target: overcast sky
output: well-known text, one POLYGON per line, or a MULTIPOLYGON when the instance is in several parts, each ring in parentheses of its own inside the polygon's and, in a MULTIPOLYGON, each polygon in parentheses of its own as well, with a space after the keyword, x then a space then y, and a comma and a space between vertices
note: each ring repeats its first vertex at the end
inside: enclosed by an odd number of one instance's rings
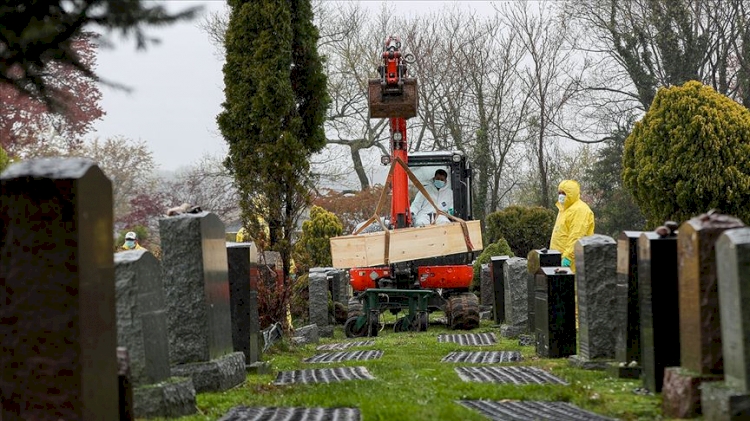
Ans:
MULTIPOLYGON (((97 72, 103 78, 133 88, 129 93, 102 86, 103 97, 101 105, 107 115, 95 124, 95 132, 89 136, 103 138, 118 135, 146 141, 154 154, 155 161, 162 170, 172 170, 195 163, 205 154, 226 155, 226 146, 218 131, 216 116, 220 112, 223 99, 223 85, 222 64, 215 54, 215 49, 209 42, 207 35, 196 26, 200 18, 191 22, 181 23, 164 28, 147 30, 148 34, 161 40, 160 44, 151 46, 145 51, 136 51, 134 40, 115 41, 116 49, 104 49, 99 52, 97 72)), ((170 10, 179 10, 190 5, 204 5, 204 13, 224 10, 226 1, 222 0, 194 1, 171 0, 166 2, 170 10)), ((448 2, 408 1, 395 3, 406 13, 438 9, 448 2)), ((488 7, 490 1, 465 2, 480 9, 488 7)), ((381 1, 364 2, 370 8, 379 9, 381 1)))

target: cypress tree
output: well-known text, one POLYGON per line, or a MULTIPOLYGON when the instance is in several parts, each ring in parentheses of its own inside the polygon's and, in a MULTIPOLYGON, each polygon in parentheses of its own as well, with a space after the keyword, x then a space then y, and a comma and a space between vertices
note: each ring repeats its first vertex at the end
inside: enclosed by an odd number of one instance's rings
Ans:
POLYGON ((225 38, 226 62, 224 66, 225 100, 217 120, 222 134, 229 146, 229 152, 225 164, 233 175, 241 196, 240 203, 243 222, 257 241, 263 236, 263 221, 268 225, 267 243, 256 241, 261 248, 279 251, 282 257, 285 281, 289 274, 292 240, 298 216, 310 202, 309 193, 312 180, 308 157, 325 147, 323 123, 327 105, 326 79, 317 50, 318 31, 312 22, 313 15, 309 0, 230 0, 230 19, 225 38))

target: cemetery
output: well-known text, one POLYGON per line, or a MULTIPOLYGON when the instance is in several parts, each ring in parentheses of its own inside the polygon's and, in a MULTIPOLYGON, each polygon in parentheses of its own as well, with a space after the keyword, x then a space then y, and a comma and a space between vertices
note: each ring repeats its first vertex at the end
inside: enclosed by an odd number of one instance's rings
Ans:
POLYGON ((486 310, 479 328, 463 334, 446 328, 442 312, 431 313, 428 332, 393 332, 396 316, 384 313, 379 337, 347 338, 328 301, 349 302, 348 274, 345 270, 322 267, 310 268, 307 324, 285 333, 276 326, 261 330, 258 296, 259 273, 273 268, 250 243, 228 241, 223 223, 209 210, 161 218, 162 258, 142 249, 112 254, 107 233, 112 231, 111 183, 91 160, 56 158, 25 161, 12 165, 0 175, 2 246, 0 278, 4 286, 2 375, 3 419, 180 419, 184 420, 313 419, 496 419, 602 420, 677 419, 741 420, 750 417, 746 320, 750 249, 750 230, 737 218, 717 212, 702 213, 680 224, 669 221, 654 231, 623 231, 617 239, 595 233, 576 242, 577 273, 561 266, 559 251, 538 248, 523 257, 493 256, 481 273, 481 303, 486 310))

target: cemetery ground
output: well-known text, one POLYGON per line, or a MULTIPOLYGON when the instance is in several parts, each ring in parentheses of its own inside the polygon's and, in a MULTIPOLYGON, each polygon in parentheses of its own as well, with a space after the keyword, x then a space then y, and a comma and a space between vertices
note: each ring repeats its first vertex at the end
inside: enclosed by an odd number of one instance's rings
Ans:
MULTIPOLYGON (((178 419, 184 421, 217 420, 236 406, 263 407, 342 407, 359 408, 363 420, 488 420, 484 415, 458 404, 457 400, 524 400, 568 402, 583 409, 621 420, 661 420, 661 397, 652 395, 640 395, 633 392, 642 384, 637 380, 622 380, 609 377, 606 372, 586 370, 571 367, 566 359, 544 359, 537 357, 533 346, 519 346, 517 339, 503 339, 491 321, 483 320, 480 327, 470 332, 448 330, 444 325, 432 324, 426 332, 393 333, 392 324, 397 317, 387 313, 385 327, 376 338, 357 338, 357 340, 374 339, 373 345, 345 350, 380 350, 384 353, 380 359, 331 363, 306 363, 302 361, 320 352, 315 350, 320 344, 354 341, 345 337, 341 327, 337 327, 333 339, 322 338, 320 343, 294 347, 285 340, 264 354, 264 360, 270 364, 270 374, 248 375, 245 383, 228 391, 217 393, 201 393, 197 395, 198 414, 178 419), (488 366, 484 364, 441 362, 444 357, 454 351, 521 351, 522 358, 520 362, 489 364, 493 366, 531 366, 541 368, 566 381, 569 385, 511 385, 462 381, 454 370, 455 366, 488 366), (352 380, 322 384, 273 385, 277 372, 302 369, 344 367, 365 366, 375 380, 352 380), (450 342, 438 343, 438 334, 494 333, 498 343, 487 346, 464 346, 450 342)), ((432 313, 431 320, 439 318, 442 313, 432 313)))

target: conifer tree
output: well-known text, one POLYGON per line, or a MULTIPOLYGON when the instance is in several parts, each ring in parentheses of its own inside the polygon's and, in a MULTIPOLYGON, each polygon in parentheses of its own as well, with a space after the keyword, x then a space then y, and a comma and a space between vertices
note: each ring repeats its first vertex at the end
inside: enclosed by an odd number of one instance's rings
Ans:
POLYGON ((225 38, 226 62, 224 66, 225 99, 217 121, 222 134, 230 148, 225 164, 232 174, 238 187, 243 221, 252 235, 261 232, 264 221, 269 229, 268 247, 281 253, 285 280, 288 279, 293 237, 298 217, 308 204, 312 178, 308 158, 325 146, 323 123, 328 102, 326 79, 317 49, 318 31, 312 22, 313 14, 309 0, 229 0, 230 18, 225 38))

